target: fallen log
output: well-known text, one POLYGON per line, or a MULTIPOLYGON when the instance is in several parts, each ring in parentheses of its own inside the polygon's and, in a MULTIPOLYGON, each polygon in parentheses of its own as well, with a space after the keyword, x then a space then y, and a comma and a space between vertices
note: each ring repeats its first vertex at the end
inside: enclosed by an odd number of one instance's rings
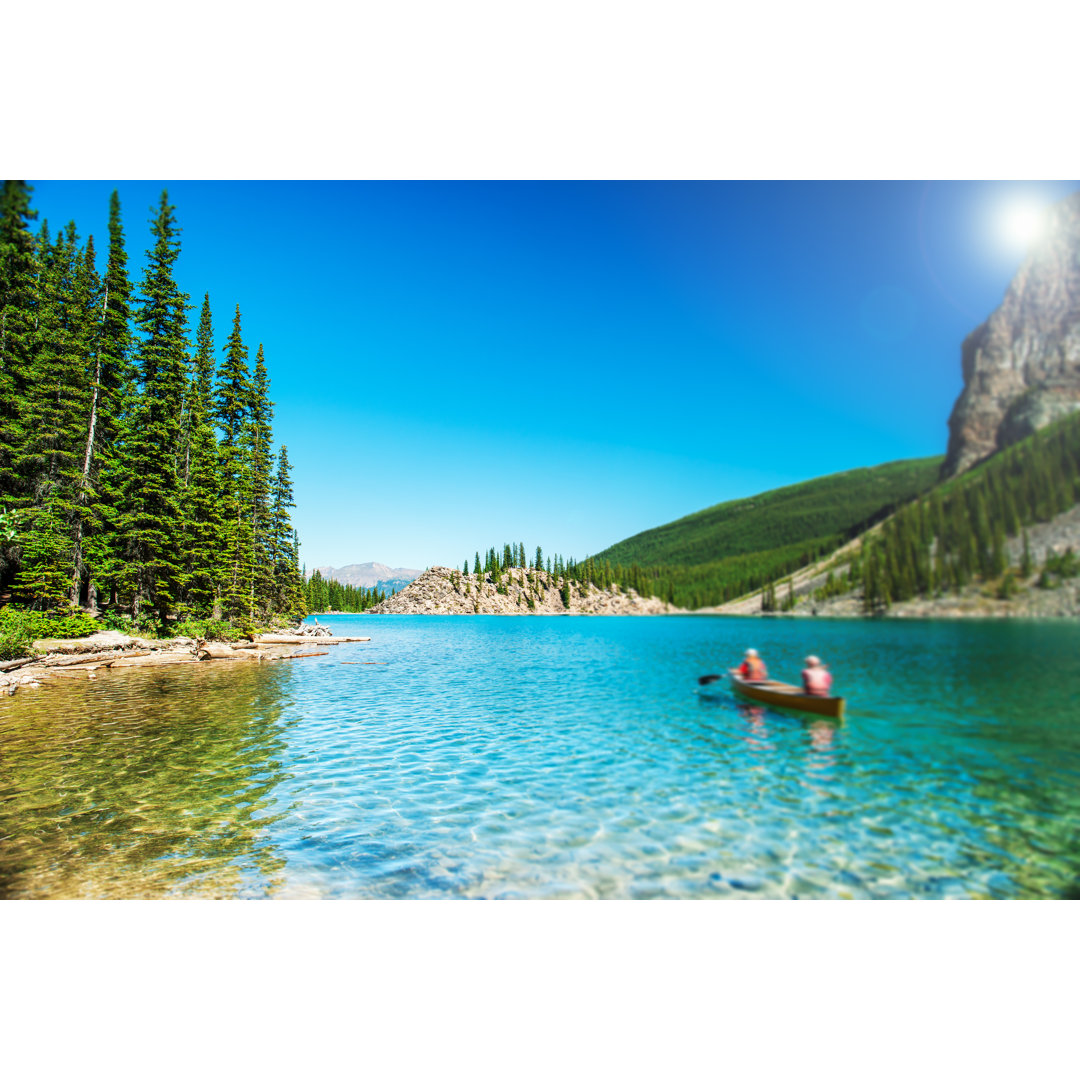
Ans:
POLYGON ((36 657, 26 657, 23 658, 0 662, 0 671, 11 671, 27 665, 35 661, 36 657))
POLYGON ((151 651, 148 647, 127 650, 117 649, 100 652, 69 655, 54 655, 46 657, 41 663, 47 668, 62 667, 127 658, 150 655, 151 651))
POLYGON ((193 655, 181 653, 158 653, 153 655, 138 657, 124 657, 111 662, 108 666, 112 669, 146 666, 160 666, 193 663, 197 662, 193 655))
POLYGON ((276 658, 280 660, 289 660, 308 657, 323 656, 330 654, 327 652, 306 652, 304 653, 299 653, 289 654, 282 656, 276 658))

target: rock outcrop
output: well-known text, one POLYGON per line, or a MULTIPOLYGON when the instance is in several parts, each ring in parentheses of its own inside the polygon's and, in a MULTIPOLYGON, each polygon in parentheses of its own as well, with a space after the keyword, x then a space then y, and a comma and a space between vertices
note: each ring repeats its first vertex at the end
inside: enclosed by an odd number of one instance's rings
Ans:
POLYGON ((664 614, 683 610, 654 597, 641 597, 634 589, 624 590, 614 585, 604 590, 571 582, 567 606, 560 590, 544 571, 515 568, 496 574, 466 575, 456 569, 433 566, 402 591, 369 611, 375 614, 664 614))
POLYGON ((1021 439, 1063 415, 1080 407, 1080 191, 1054 206, 1049 214, 1046 233, 1016 274, 1000 307, 962 343, 962 367, 965 386, 949 418, 950 437, 942 477, 957 475, 994 452, 1021 439))

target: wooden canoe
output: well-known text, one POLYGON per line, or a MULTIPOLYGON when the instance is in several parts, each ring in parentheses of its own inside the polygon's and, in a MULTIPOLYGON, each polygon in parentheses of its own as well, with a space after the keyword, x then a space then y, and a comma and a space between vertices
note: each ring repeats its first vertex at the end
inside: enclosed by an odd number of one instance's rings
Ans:
POLYGON ((773 680, 761 682, 748 682, 736 674, 731 672, 731 680, 736 691, 749 698, 776 706, 822 715, 843 720, 845 698, 841 697, 822 697, 805 694, 799 687, 773 680))

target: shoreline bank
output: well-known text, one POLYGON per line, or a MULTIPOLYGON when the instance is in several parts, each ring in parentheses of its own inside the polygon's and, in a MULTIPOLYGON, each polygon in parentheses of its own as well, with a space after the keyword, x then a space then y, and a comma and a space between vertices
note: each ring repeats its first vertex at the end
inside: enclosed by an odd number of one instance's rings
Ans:
POLYGON ((327 646, 367 641, 371 638, 276 634, 266 634, 250 640, 229 643, 188 638, 159 639, 132 637, 116 631, 102 631, 83 638, 39 640, 33 644, 38 655, 0 663, 0 694, 12 695, 21 689, 37 689, 49 682, 74 678, 94 680, 102 669, 145 668, 224 661, 229 662, 277 662, 327 654, 327 646))

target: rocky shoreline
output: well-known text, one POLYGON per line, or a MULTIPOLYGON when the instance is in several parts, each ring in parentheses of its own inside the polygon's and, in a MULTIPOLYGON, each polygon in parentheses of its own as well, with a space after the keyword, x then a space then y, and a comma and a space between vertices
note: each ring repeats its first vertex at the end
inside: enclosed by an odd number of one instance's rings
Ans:
POLYGON ((615 585, 602 590, 593 585, 582 586, 576 582, 569 582, 569 605, 564 599, 562 578, 555 582, 544 570, 513 568, 501 572, 476 575, 445 567, 432 567, 424 572, 402 591, 370 610, 370 614, 485 614, 518 615, 539 614, 646 615, 685 613, 685 609, 678 608, 655 597, 642 597, 634 589, 624 590, 615 585))
POLYGON ((250 640, 227 643, 186 638, 152 639, 127 636, 117 631, 102 631, 83 638, 41 640, 34 643, 35 656, 0 663, 0 694, 12 694, 21 689, 38 689, 47 682, 62 679, 96 679, 101 670, 200 663, 209 661, 264 662, 282 661, 325 654, 324 646, 334 646, 349 641, 366 641, 371 639, 291 634, 265 634, 250 640))

